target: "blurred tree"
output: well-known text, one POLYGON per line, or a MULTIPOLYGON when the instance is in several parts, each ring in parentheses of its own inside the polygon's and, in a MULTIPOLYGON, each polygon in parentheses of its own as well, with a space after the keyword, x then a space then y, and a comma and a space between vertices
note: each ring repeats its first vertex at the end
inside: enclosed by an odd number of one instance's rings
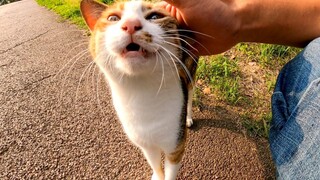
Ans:
POLYGON ((8 4, 12 2, 19 1, 21 0, 0 0, 0 5, 8 4))
POLYGON ((99 0, 104 3, 109 4, 115 1, 113 0, 99 0))

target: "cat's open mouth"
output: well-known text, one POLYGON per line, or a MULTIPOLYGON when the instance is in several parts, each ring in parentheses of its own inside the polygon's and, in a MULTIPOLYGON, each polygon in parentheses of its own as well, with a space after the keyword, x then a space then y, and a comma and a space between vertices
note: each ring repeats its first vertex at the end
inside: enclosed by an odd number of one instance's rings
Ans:
POLYGON ((145 56, 147 52, 146 51, 146 50, 142 48, 139 44, 133 43, 131 43, 127 45, 122 54, 123 57, 132 57, 145 56))
POLYGON ((126 48, 127 51, 139 51, 141 47, 141 46, 135 43, 130 43, 126 48))

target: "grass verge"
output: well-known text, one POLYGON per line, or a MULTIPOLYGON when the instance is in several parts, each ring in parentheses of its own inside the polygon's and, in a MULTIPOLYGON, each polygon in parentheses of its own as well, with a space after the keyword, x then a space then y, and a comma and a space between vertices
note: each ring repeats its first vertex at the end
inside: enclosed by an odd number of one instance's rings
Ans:
POLYGON ((198 79, 197 84, 198 89, 195 92, 195 104, 203 106, 200 101, 205 100, 207 104, 218 104, 225 107, 234 114, 239 114, 242 126, 252 135, 263 137, 268 137, 269 130, 272 117, 270 101, 278 73, 282 67, 300 51, 300 49, 277 45, 249 43, 241 43, 230 50, 220 55, 215 56, 203 57, 200 59, 197 74, 198 79))
MULTIPOLYGON (((36 2, 40 5, 45 7, 55 12, 61 16, 63 18, 69 20, 73 23, 81 27, 81 28, 85 28, 87 26, 82 18, 80 10, 80 1, 82 0, 36 0, 36 2)), ((109 4, 113 2, 113 0, 99 0, 99 1, 104 3, 109 4)))
POLYGON ((86 26, 81 16, 81 13, 79 7, 79 0, 36 0, 39 5, 44 6, 49 9, 55 12, 65 19, 67 19, 83 28, 86 26))

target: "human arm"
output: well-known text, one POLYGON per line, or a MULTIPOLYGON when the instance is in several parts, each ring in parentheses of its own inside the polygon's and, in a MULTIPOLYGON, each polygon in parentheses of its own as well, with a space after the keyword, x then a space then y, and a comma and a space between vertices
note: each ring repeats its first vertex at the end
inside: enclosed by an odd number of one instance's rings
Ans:
POLYGON ((169 3, 177 8, 175 8, 170 5, 163 5, 171 14, 177 18, 180 23, 189 29, 212 36, 212 38, 195 33, 195 37, 206 49, 197 43, 194 44, 199 51, 199 55, 215 54, 223 52, 240 42, 256 42, 278 44, 301 47, 305 46, 308 42, 317 37, 320 37, 320 4, 318 0, 306 0, 302 1, 296 0, 271 0, 267 1, 255 0, 204 0, 200 1, 186 0, 165 0, 169 3))

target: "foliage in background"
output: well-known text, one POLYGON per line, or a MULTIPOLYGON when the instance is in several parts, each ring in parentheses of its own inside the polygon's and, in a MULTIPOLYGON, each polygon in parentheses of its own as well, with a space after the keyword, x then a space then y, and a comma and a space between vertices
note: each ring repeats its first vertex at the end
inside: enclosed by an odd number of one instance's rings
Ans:
POLYGON ((0 0, 0 6, 3 5, 8 4, 14 2, 19 1, 21 0, 0 0))
MULTIPOLYGON (((285 46, 264 44, 240 43, 229 51, 220 55, 214 56, 201 57, 199 61, 197 73, 197 86, 194 97, 195 105, 200 105, 200 101, 205 99, 209 103, 219 103, 226 107, 230 106, 242 119, 242 126, 255 135, 267 137, 271 119, 270 104, 270 99, 275 83, 277 75, 282 66, 296 54, 300 50, 295 48, 290 48, 285 46), (247 72, 254 69, 254 72, 247 72)), ((36 0, 40 5, 44 6, 81 27, 87 27, 81 17, 81 13, 79 9, 80 0, 36 0)), ((113 0, 101 0, 99 1, 108 4, 113 2, 113 0)))
POLYGON ((115 1, 113 0, 99 0, 104 3, 109 4, 115 1))

